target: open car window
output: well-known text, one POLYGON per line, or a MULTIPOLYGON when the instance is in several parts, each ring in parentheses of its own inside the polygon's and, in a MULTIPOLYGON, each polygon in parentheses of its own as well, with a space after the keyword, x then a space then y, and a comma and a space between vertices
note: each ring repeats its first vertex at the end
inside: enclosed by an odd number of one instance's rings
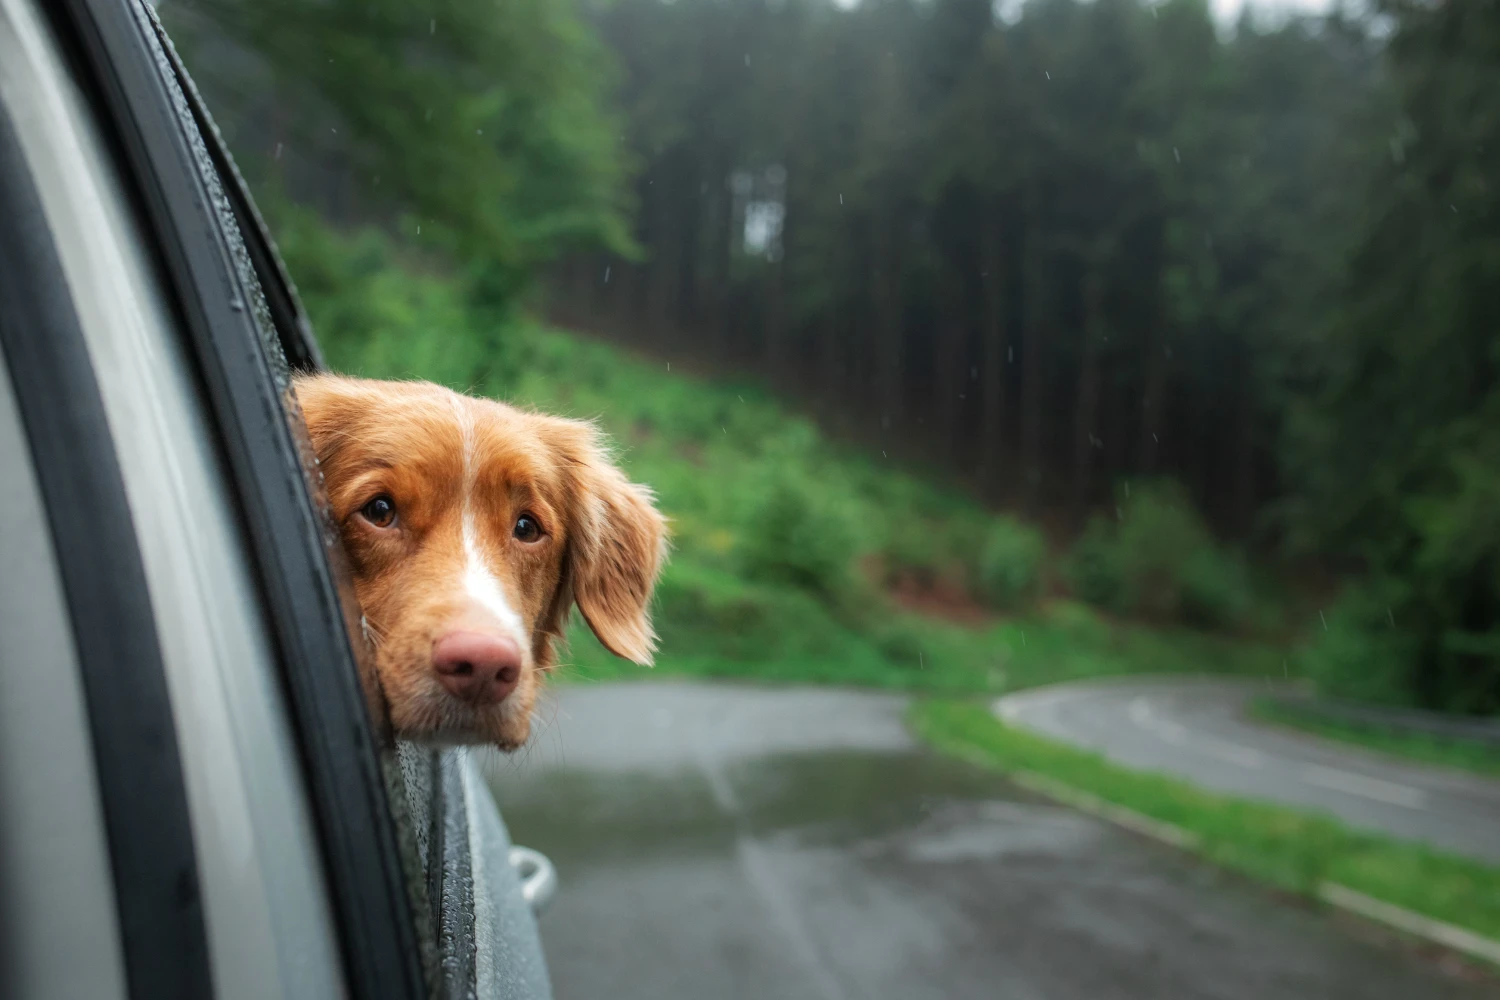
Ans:
POLYGON ((292 369, 315 369, 321 362, 292 290, 209 118, 151 8, 142 2, 71 0, 46 6, 52 27, 122 169, 123 187, 142 223, 147 245, 166 287, 168 307, 184 335, 188 357, 224 460, 264 605, 317 833, 349 990, 353 996, 417 1000, 437 978, 434 927, 404 773, 383 717, 381 700, 363 663, 356 608, 291 385, 292 369))

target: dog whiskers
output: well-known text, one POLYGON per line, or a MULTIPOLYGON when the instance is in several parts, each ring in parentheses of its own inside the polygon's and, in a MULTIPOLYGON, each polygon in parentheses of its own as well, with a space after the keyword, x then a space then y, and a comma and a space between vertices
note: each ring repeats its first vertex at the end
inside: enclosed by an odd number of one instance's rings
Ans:
POLYGON ((377 647, 385 641, 385 636, 382 630, 370 622, 368 616, 361 615, 360 624, 363 637, 368 644, 373 648, 377 647))

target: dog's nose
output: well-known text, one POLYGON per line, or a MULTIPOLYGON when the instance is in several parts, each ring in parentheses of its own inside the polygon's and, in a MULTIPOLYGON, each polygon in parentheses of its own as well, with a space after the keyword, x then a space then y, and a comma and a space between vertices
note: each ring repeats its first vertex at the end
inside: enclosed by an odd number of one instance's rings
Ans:
POLYGON ((522 668, 521 647, 512 639, 469 631, 458 631, 442 636, 433 645, 433 665, 440 681, 446 689, 459 698, 481 704, 494 704, 503 701, 516 687, 522 668))

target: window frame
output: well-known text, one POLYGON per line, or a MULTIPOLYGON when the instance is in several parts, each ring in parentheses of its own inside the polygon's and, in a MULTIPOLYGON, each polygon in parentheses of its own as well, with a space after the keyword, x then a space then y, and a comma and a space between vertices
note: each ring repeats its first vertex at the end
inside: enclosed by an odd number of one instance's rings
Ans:
MULTIPOLYGON (((316 824, 350 995, 377 1000, 418 1000, 427 996, 423 957, 430 949, 417 933, 419 889, 406 869, 388 790, 391 770, 380 753, 350 629, 358 619, 346 574, 337 573, 342 555, 311 471, 311 456, 295 406, 284 358, 300 369, 322 364, 294 293, 250 200, 151 10, 138 0, 60 0, 44 5, 79 83, 99 117, 163 275, 224 458, 267 615, 316 824)), ((210 996, 207 991, 176 993, 132 989, 132 996, 210 996)))

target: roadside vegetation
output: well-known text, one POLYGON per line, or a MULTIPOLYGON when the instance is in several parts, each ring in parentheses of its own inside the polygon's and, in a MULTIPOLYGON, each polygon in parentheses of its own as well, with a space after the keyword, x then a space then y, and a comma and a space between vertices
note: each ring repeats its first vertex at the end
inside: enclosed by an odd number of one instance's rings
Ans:
POLYGON ((915 704, 909 718, 914 729, 938 749, 1005 772, 1037 774, 1195 835, 1199 853, 1211 861, 1290 892, 1314 899, 1327 881, 1491 938, 1500 940, 1500 869, 1390 838, 1356 831, 1334 819, 1274 805, 1207 792, 1175 778, 1123 768, 1094 753, 1077 749, 1001 724, 985 704, 938 699, 915 704))
POLYGON ((1289 727, 1318 736, 1416 762, 1463 770, 1490 777, 1500 777, 1500 748, 1478 742, 1383 730, 1326 719, 1272 699, 1262 698, 1251 702, 1248 715, 1257 721, 1289 727))

